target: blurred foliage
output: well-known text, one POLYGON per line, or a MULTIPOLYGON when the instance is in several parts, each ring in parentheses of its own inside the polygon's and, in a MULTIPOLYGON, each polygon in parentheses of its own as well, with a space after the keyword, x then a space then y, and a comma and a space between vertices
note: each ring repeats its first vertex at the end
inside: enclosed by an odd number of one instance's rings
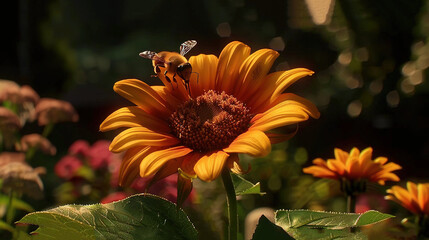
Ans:
MULTIPOLYGON (((344 149, 373 147, 375 156, 385 156, 404 167, 398 174, 403 179, 428 180, 427 172, 429 155, 429 114, 426 110, 429 103, 428 69, 429 63, 429 1, 385 0, 344 0, 320 1, 320 5, 331 2, 331 14, 324 23, 315 24, 308 6, 309 1, 292 0, 284 1, 272 0, 264 1, 244 0, 198 1, 194 0, 174 1, 98 0, 86 1, 44 0, 36 1, 21 0, 4 2, 8 10, 1 16, 5 44, 0 45, 0 78, 9 79, 32 86, 40 95, 64 99, 71 102, 80 114, 80 123, 60 126, 52 133, 52 141, 56 143, 59 154, 64 154, 75 139, 86 139, 91 142, 104 138, 111 139, 115 132, 107 134, 98 133, 98 126, 107 115, 126 103, 111 90, 115 81, 126 78, 138 78, 152 84, 162 84, 159 80, 149 77, 154 72, 150 62, 137 56, 140 51, 178 50, 179 45, 186 40, 195 39, 199 43, 188 55, 205 53, 218 55, 223 47, 232 40, 240 40, 255 49, 267 47, 280 51, 272 70, 283 70, 296 67, 305 67, 316 71, 315 76, 298 81, 289 90, 310 99, 320 108, 321 118, 303 123, 295 137, 286 144, 276 146, 268 157, 261 159, 242 158, 243 167, 251 163, 252 171, 245 177, 255 183, 261 181, 261 191, 268 192, 265 196, 243 196, 240 207, 242 220, 247 211, 258 206, 270 206, 274 208, 297 208, 328 209, 341 212, 346 206, 335 182, 315 179, 302 174, 301 169, 317 157, 328 158, 335 146, 344 149)), ((217 183, 196 188, 206 200, 201 205, 211 205, 207 212, 224 205, 224 197, 219 195, 217 183)), ((46 192, 51 193, 56 181, 49 174, 45 178, 46 192)), ((34 163, 48 162, 47 171, 52 172, 53 162, 35 155, 34 163)), ((217 226, 217 231, 222 225, 215 216, 222 216, 223 212, 210 214, 217 226)), ((384 194, 385 189, 368 186, 371 193, 384 194)), ((403 211, 392 204, 391 213, 406 216, 403 211)), ((48 203, 53 201, 52 195, 47 194, 48 203)), ((40 207, 43 203, 37 203, 32 206, 40 207)))

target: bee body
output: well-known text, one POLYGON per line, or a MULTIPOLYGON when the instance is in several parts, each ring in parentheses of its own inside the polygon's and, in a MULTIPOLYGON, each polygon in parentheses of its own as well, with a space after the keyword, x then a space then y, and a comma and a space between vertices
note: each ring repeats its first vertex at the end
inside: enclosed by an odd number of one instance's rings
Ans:
POLYGON ((189 90, 189 83, 190 77, 192 73, 192 67, 184 55, 188 52, 198 43, 194 40, 190 40, 183 43, 180 47, 180 53, 164 51, 157 53, 150 51, 145 51, 140 53, 139 55, 144 58, 151 59, 154 67, 154 71, 157 75, 161 73, 161 68, 164 68, 165 70, 163 74, 168 82, 172 83, 171 78, 177 85, 176 76, 177 74, 184 81, 185 87, 189 90))

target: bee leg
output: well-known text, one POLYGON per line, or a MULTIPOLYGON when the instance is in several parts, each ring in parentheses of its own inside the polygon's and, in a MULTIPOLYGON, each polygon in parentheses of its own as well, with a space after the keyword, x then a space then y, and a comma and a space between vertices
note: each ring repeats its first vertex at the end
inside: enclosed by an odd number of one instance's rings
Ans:
POLYGON ((197 72, 192 72, 191 75, 192 73, 197 74, 197 84, 199 80, 199 73, 197 72))
POLYGON ((166 79, 171 85, 174 90, 174 87, 171 80, 167 75, 168 71, 166 70, 164 73, 164 75, 166 79))
POLYGON ((177 88, 178 86, 178 85, 177 81, 175 77, 177 75, 176 71, 173 76, 173 80, 176 84, 177 88))

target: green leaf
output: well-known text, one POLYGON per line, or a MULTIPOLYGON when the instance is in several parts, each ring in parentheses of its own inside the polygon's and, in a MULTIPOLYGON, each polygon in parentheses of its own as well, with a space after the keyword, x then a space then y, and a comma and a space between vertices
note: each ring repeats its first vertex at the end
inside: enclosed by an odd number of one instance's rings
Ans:
POLYGON ((256 240, 277 239, 292 240, 295 238, 290 237, 282 228, 276 225, 270 221, 263 215, 262 215, 259 220, 258 224, 253 235, 252 240, 256 240))
POLYGON ((276 224, 280 226, 293 237, 299 239, 364 239, 368 238, 362 233, 357 231, 351 231, 350 228, 362 226, 375 223, 394 217, 391 215, 372 210, 366 212, 362 214, 348 213, 338 213, 317 211, 301 210, 281 210, 276 212, 276 224))
POLYGON ((31 236, 31 240, 42 240, 52 239, 71 240, 78 239, 83 240, 104 239, 108 240, 159 239, 197 239, 197 232, 183 210, 176 208, 176 205, 162 198, 148 194, 137 194, 123 200, 107 204, 81 205, 67 205, 45 211, 29 213, 16 223, 39 225, 39 228, 34 231, 37 234, 31 236))
POLYGON ((1 220, 0 221, 0 229, 10 231, 8 232, 13 232, 15 230, 12 226, 5 222, 1 220))
POLYGON ((231 173, 233 185, 234 185, 236 195, 239 196, 239 195, 256 194, 262 195, 266 193, 260 191, 260 184, 259 182, 255 184, 252 183, 244 179, 244 178, 237 174, 233 173, 231 173))
MULTIPOLYGON (((22 200, 18 198, 13 198, 12 203, 12 207, 16 209, 22 210, 27 212, 31 212, 35 211, 33 207, 29 204, 22 200)), ((9 197, 10 196, 1 194, 0 197, 0 205, 7 205, 9 201, 9 197)))

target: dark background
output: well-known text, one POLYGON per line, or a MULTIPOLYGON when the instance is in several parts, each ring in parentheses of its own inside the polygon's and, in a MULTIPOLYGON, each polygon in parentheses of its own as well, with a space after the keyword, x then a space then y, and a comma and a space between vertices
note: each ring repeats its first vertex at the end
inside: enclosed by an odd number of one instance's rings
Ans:
POLYGON ((153 70, 150 62, 139 57, 138 53, 144 50, 160 51, 164 50, 177 51, 180 44, 186 40, 195 39, 199 43, 187 56, 203 53, 217 55, 229 41, 239 40, 251 46, 253 50, 268 47, 278 48, 280 55, 273 67, 273 71, 297 67, 305 67, 316 71, 315 75, 298 82, 289 90, 310 99, 320 108, 322 118, 302 123, 297 135, 290 142, 290 146, 306 148, 308 159, 333 157, 334 146, 348 151, 355 146, 361 149, 371 145, 374 149, 374 156, 385 156, 404 167, 398 174, 402 178, 426 180, 429 156, 428 72, 429 60, 428 30, 429 14, 427 1, 392 0, 339 0, 335 3, 330 23, 323 25, 314 24, 304 1, 295 0, 283 1, 266 0, 262 1, 231 0, 213 1, 186 0, 178 1, 133 1, 99 0, 85 1, 47 0, 31 1, 3 1, 0 16, 2 31, 2 43, 0 47, 0 78, 30 85, 43 97, 52 97, 70 101, 80 114, 80 123, 57 125, 51 138, 61 153, 76 139, 95 140, 105 138, 111 139, 113 135, 98 132, 98 126, 107 115, 120 106, 128 105, 126 101, 117 96, 112 89, 114 82, 126 78, 138 78, 152 84, 162 84, 159 80, 150 77, 153 70), (405 67, 406 63, 415 65, 421 79, 410 82, 405 67), (217 28, 228 24, 230 28, 229 37, 218 33, 217 28), (275 44, 275 40, 283 39, 284 47, 275 44))

